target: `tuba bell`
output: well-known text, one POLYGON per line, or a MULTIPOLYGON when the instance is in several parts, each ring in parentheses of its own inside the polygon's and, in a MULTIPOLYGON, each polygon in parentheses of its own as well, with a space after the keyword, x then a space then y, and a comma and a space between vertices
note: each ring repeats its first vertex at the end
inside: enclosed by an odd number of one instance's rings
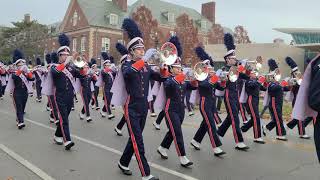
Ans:
POLYGON ((77 68, 81 69, 82 68, 87 64, 84 58, 80 55, 78 56, 72 60, 73 67, 74 66, 77 68))
POLYGON ((194 73, 193 74, 195 79, 199 80, 197 81, 202 81, 206 79, 207 78, 209 74, 208 69, 206 64, 202 62, 199 62, 194 66, 193 71, 194 73))

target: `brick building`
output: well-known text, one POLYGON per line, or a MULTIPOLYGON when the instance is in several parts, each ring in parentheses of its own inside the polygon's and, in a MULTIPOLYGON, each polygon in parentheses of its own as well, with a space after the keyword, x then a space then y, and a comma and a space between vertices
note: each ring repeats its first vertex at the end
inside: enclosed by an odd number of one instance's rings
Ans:
MULTIPOLYGON (((53 35, 50 39, 44 40, 45 52, 50 52, 58 48, 57 37, 57 33, 64 32, 70 37, 71 44, 70 46, 71 50, 84 53, 89 57, 99 58, 101 51, 106 51, 117 57, 119 56, 114 47, 117 42, 123 42, 123 33, 121 29, 122 22, 124 18, 129 16, 136 11, 139 6, 144 6, 151 10, 153 18, 157 20, 162 33, 168 38, 170 34, 174 34, 175 23, 175 19, 182 14, 185 13, 194 21, 194 25, 198 28, 198 37, 199 41, 206 45, 208 44, 208 39, 207 35, 210 29, 215 22, 215 2, 209 2, 202 5, 202 12, 200 13, 193 9, 159 0, 139 0, 130 6, 127 5, 127 0, 71 0, 63 20, 61 23, 51 25, 49 29, 53 35)), ((230 31, 226 27, 224 31, 230 31)))

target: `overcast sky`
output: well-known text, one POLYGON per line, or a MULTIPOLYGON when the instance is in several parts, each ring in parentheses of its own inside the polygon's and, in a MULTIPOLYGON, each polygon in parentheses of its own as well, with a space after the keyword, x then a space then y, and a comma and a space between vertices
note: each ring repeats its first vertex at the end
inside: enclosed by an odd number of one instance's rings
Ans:
MULTIPOLYGON (((237 0, 216 0, 216 22, 233 29, 237 25, 241 24, 247 29, 253 42, 264 43, 272 42, 273 39, 278 38, 282 38, 289 42, 291 37, 285 34, 274 31, 272 28, 281 27, 320 28, 320 15, 319 10, 320 4, 320 0, 237 0)), ((70 0, 1 0, 0 13, 0 25, 10 25, 10 22, 22 19, 25 13, 31 13, 32 19, 37 19, 40 23, 49 24, 60 21, 62 20, 70 0)), ((166 0, 166 1, 194 8, 201 13, 201 3, 208 2, 211 0, 166 0)), ((137 0, 128 0, 129 5, 133 3, 137 0)))

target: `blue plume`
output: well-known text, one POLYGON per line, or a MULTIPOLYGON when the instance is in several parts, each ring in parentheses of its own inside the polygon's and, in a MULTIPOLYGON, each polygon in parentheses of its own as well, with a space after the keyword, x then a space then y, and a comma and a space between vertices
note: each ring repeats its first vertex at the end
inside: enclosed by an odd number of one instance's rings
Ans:
POLYGON ((69 46, 70 45, 70 41, 69 38, 66 34, 62 33, 63 34, 60 34, 58 38, 58 43, 59 41, 60 46, 69 46))
POLYGON ((51 55, 51 62, 54 63, 58 63, 59 62, 59 58, 57 53, 56 52, 52 52, 51 55))
POLYGON ((13 60, 12 58, 14 64, 18 59, 24 59, 24 54, 22 53, 23 52, 18 49, 15 49, 13 52, 13 60))
POLYGON ((230 33, 226 33, 224 36, 224 43, 228 51, 231 50, 235 50, 236 47, 234 43, 234 39, 232 35, 230 33))
POLYGON ((297 67, 297 65, 295 61, 290 57, 286 57, 285 60, 286 62, 290 67, 292 69, 296 67, 297 67))
POLYGON ((36 59, 36 63, 37 65, 41 65, 41 60, 38 56, 36 59))
POLYGON ((49 64, 51 63, 51 57, 50 53, 49 53, 45 55, 45 59, 48 65, 49 64))
POLYGON ((91 65, 96 64, 97 64, 96 59, 92 58, 91 61, 91 65))
POLYGON ((169 42, 173 43, 176 47, 177 49, 178 57, 181 57, 182 55, 182 49, 180 41, 178 37, 176 36, 171 36, 171 39, 170 37, 169 42))
POLYGON ((112 56, 110 56, 109 59, 111 63, 114 63, 114 57, 112 56))
POLYGON ((142 39, 142 34, 140 30, 139 29, 138 25, 133 20, 129 18, 126 18, 123 20, 122 29, 126 31, 130 39, 132 39, 136 37, 141 37, 142 39))
POLYGON ((109 58, 109 54, 108 56, 107 52, 102 52, 101 55, 103 59, 104 60, 108 60, 109 58))
POLYGON ((119 43, 117 43, 116 46, 117 51, 123 56, 124 55, 128 54, 128 50, 127 49, 123 44, 119 43))
POLYGON ((268 64, 270 71, 273 71, 278 68, 278 66, 275 60, 273 59, 269 59, 268 62, 268 64))
POLYGON ((199 46, 195 48, 195 51, 198 57, 203 61, 209 59, 210 61, 210 57, 205 51, 202 47, 199 46))

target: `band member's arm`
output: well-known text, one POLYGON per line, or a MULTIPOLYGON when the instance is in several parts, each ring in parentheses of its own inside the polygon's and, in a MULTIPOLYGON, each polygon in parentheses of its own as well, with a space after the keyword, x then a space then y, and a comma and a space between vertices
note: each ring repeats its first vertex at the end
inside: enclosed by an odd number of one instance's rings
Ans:
POLYGON ((141 61, 138 61, 133 64, 132 65, 128 63, 124 63, 121 68, 122 68, 122 71, 124 78, 127 78, 134 74, 136 74, 142 69, 144 65, 144 61, 143 60, 139 60, 141 61))
POLYGON ((61 75, 62 71, 64 70, 65 66, 64 64, 60 64, 56 66, 54 65, 51 66, 51 72, 53 76, 57 76, 61 75))
POLYGON ((27 73, 23 74, 25 75, 28 81, 34 81, 35 79, 35 77, 34 77, 32 72, 27 73))

